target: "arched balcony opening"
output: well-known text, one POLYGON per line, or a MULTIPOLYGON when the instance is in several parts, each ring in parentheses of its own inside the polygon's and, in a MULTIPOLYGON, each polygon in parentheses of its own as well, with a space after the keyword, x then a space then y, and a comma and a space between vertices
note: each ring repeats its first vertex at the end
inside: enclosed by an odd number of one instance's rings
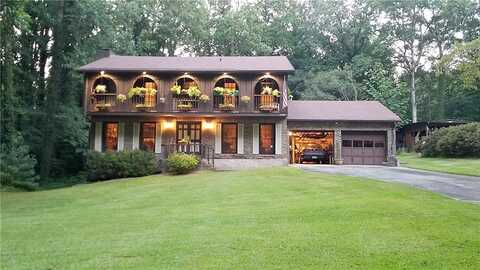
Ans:
POLYGON ((92 102, 97 110, 102 111, 109 110, 111 107, 116 105, 116 98, 117 88, 115 83, 113 79, 106 76, 103 76, 96 78, 92 86, 91 92, 93 97, 92 102))
POLYGON ((239 104, 239 85, 237 81, 230 77, 220 77, 216 82, 214 86, 213 93, 213 106, 214 110, 223 111, 234 111, 238 110, 239 104))
POLYGON ((158 88, 156 82, 151 78, 147 76, 142 76, 137 78, 134 83, 132 89, 131 87, 128 93, 128 97, 131 98, 132 102, 136 109, 143 110, 147 110, 155 108, 156 104, 158 88))
POLYGON ((279 107, 280 99, 281 92, 279 88, 279 85, 276 80, 270 77, 263 77, 257 81, 255 86, 254 105, 255 110, 266 112, 279 111, 279 107))
POLYGON ((185 75, 178 78, 172 86, 170 90, 171 92, 173 103, 173 109, 179 111, 194 111, 198 110, 200 101, 208 102, 208 96, 204 95, 201 90, 198 82, 193 76, 185 75))

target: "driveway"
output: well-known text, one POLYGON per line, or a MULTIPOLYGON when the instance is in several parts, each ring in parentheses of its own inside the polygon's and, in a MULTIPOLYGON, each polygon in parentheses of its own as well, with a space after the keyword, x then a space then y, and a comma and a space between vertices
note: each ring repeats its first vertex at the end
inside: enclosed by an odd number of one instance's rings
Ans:
POLYGON ((344 165, 340 166, 330 165, 292 165, 298 167, 307 171, 316 172, 338 174, 376 179, 388 182, 402 183, 406 184, 438 193, 457 199, 475 202, 480 202, 480 177, 467 176, 439 173, 399 167, 371 166, 366 166, 344 165))

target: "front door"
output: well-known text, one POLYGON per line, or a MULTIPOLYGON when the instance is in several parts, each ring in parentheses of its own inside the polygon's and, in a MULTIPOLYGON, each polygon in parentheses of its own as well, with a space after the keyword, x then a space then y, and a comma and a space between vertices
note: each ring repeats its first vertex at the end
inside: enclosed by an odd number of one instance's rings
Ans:
POLYGON ((190 153, 200 153, 201 135, 201 122, 191 122, 177 121, 176 136, 177 143, 178 147, 178 151, 190 153))

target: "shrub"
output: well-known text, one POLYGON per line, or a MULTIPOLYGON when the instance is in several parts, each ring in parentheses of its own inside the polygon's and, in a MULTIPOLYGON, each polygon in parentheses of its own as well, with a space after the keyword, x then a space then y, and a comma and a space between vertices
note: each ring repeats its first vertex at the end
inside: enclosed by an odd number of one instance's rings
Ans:
POLYGON ((35 158, 30 155, 30 150, 28 145, 24 144, 23 138, 20 135, 12 140, 12 144, 9 148, 5 143, 0 146, 0 181, 1 185, 10 186, 27 190, 34 190, 38 188, 38 177, 35 172, 35 167, 37 162, 35 158))
POLYGON ((168 157, 167 162, 168 171, 171 172, 175 174, 185 174, 190 172, 194 170, 199 165, 199 161, 197 157, 195 155, 182 153, 174 153, 168 157))
POLYGON ((439 129, 435 131, 428 137, 420 141, 417 146, 416 149, 421 152, 423 156, 430 157, 435 157, 439 156, 446 157, 480 157, 480 123, 471 123, 468 124, 439 129))
POLYGON ((88 181, 98 181, 119 178, 143 176, 153 174, 156 170, 156 161, 153 153, 137 150, 133 151, 109 152, 104 153, 96 152, 90 152, 87 157, 86 168, 88 175, 88 181))

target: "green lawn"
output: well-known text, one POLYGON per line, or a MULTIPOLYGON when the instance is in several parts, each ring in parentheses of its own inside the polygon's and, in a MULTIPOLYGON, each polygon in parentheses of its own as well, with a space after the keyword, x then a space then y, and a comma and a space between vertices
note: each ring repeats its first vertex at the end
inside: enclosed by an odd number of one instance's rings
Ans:
POLYGON ((106 182, 38 192, 1 193, 1 259, 2 269, 273 269, 480 269, 480 205, 457 201, 432 193, 402 185, 355 178, 303 172, 295 168, 273 168, 273 169, 242 172, 202 172, 185 176, 155 176, 106 182))
POLYGON ((472 158, 468 159, 456 158, 424 158, 420 157, 417 153, 402 153, 398 155, 401 166, 405 167, 441 172, 455 174, 475 176, 480 176, 480 159, 476 159, 472 158))

